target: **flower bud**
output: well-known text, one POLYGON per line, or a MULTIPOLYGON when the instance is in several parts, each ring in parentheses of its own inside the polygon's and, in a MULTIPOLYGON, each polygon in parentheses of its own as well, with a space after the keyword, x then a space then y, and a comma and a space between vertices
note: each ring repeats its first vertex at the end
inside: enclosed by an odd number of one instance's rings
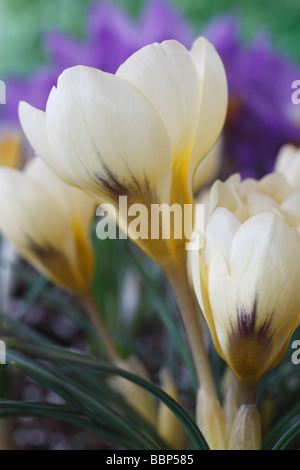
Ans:
POLYGON ((199 428, 207 442, 211 450, 226 450, 226 426, 224 413, 217 398, 209 396, 206 391, 206 390, 200 387, 197 395, 196 416, 196 420, 199 428))
MULTIPOLYGON (((169 444, 170 448, 177 450, 181 450, 185 449, 186 439, 185 431, 180 423, 177 418, 167 406, 160 402, 158 407, 157 424, 158 430, 163 439, 169 444)), ((161 386, 165 392, 173 398, 176 402, 180 403, 180 399, 179 395, 178 390, 171 376, 171 375, 167 369, 162 369, 160 373, 160 378, 161 386)))
MULTIPOLYGON (((124 397, 128 404, 138 412, 145 419, 154 426, 156 426, 156 405, 154 397, 148 391, 128 380, 122 377, 116 376, 110 382, 111 386, 124 397)), ((138 359, 137 357, 132 355, 127 360, 120 360, 115 363, 116 366, 128 372, 138 376, 146 380, 150 381, 148 374, 142 363, 138 359)))

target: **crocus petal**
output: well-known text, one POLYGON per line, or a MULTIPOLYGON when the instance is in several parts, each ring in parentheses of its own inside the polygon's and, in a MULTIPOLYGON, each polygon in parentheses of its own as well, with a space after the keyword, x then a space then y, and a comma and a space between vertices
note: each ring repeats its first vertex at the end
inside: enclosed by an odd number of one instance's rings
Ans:
POLYGON ((159 44, 152 44, 141 49, 130 57, 117 71, 116 75, 127 81, 149 100, 164 123, 169 136, 172 148, 173 160, 179 159, 190 155, 196 132, 200 109, 200 89, 199 82, 195 67, 187 50, 177 41, 169 40, 159 44))
POLYGON ((193 184, 194 194, 196 194, 205 186, 211 183, 216 180, 221 168, 222 153, 223 143, 223 139, 220 137, 216 143, 205 157, 201 161, 197 168, 195 172, 193 184))
MULTIPOLYGON (((46 125, 46 113, 37 109, 25 102, 21 101, 19 104, 19 119, 26 137, 34 149, 36 155, 44 159, 52 170, 56 173, 55 158, 55 154, 52 154, 48 139, 46 125)), ((66 175, 60 175, 64 180, 71 183, 72 179, 65 176, 66 175)))
POLYGON ((187 267, 190 278, 190 281, 192 285, 201 310, 204 316, 209 327, 212 338, 216 349, 221 357, 223 357, 223 353, 221 348, 219 344, 215 328, 214 320, 210 304, 208 293, 208 271, 203 260, 201 256, 197 250, 192 250, 188 252, 187 263, 187 267))
POLYGON ((150 185, 159 197, 165 200, 171 180, 171 159, 169 141, 163 125, 148 102, 130 86, 115 76, 93 69, 79 66, 65 71, 59 78, 57 89, 53 89, 49 97, 46 110, 47 122, 47 133, 52 152, 55 156, 55 164, 67 175, 71 173, 74 183, 93 194, 99 199, 115 198, 116 195, 137 194, 148 193, 150 185))
POLYGON ((213 257, 213 254, 220 249, 228 263, 230 260, 231 250, 233 238, 235 234, 241 225, 237 218, 226 208, 218 208, 213 213, 209 219, 205 232, 205 242, 202 255, 205 263, 209 268, 210 261, 213 257))
POLYGON ((296 147, 290 144, 287 144, 282 147, 279 152, 275 164, 274 171, 284 175, 287 180, 291 185, 300 189, 300 150, 296 147))
POLYGON ((264 177, 260 180, 260 184, 261 190, 264 190, 268 194, 272 195, 275 201, 280 204, 290 195, 291 191, 291 187, 283 175, 278 173, 270 173, 264 177))
POLYGON ((86 234, 87 238, 89 238, 92 221, 96 213, 96 203, 94 199, 84 191, 80 189, 65 183, 52 172, 42 159, 37 157, 30 160, 25 169, 26 174, 28 175, 40 184, 49 192, 65 212, 65 216, 70 219, 70 223, 76 219, 80 219, 83 229, 86 234))
POLYGON ((250 194, 249 195, 247 199, 247 204, 246 204, 248 212, 248 217, 251 217, 263 211, 268 211, 280 214, 279 207, 279 205, 271 197, 264 194, 254 192, 250 194))
POLYGON ((96 212, 96 203, 94 199, 84 191, 80 189, 65 183, 53 173, 45 163, 40 158, 36 157, 29 161, 25 168, 25 172, 41 186, 43 191, 47 191, 52 197, 52 204, 56 204, 64 214, 65 220, 72 233, 76 248, 77 261, 74 266, 79 267, 78 271, 81 278, 84 282, 88 283, 94 270, 94 256, 91 241, 91 228, 96 212))
POLYGON ((293 193, 281 204, 280 209, 280 211, 284 214, 285 218, 288 222, 291 227, 299 227, 300 225, 300 191, 297 191, 293 193))
POLYGON ((70 288, 72 284, 77 284, 74 263, 76 263, 76 250, 70 228, 60 207, 53 202, 52 196, 37 183, 28 176, 16 170, 6 169, 0 169, 0 229, 4 236, 13 243, 20 254, 55 283, 70 288))
POLYGON ((209 201, 209 212, 211 213, 217 207, 224 207, 234 213, 239 210, 242 206, 242 202, 239 196, 235 190, 228 185, 218 180, 213 184, 210 192, 209 201))
POLYGON ((217 140, 222 130, 224 124, 227 111, 228 101, 228 96, 227 81, 224 67, 220 58, 213 45, 202 36, 194 42, 190 53, 198 73, 199 81, 202 86, 200 113, 197 132, 189 170, 189 179, 193 178, 194 172, 200 161, 209 151, 213 146, 217 140))

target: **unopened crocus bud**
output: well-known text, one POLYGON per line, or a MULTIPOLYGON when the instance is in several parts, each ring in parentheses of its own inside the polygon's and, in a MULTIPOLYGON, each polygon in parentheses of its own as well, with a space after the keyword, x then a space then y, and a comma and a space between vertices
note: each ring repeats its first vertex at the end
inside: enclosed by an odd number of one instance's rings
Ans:
POLYGON ((242 405, 239 409, 235 420, 232 427, 229 443, 229 450, 261 450, 261 425, 260 416, 255 404, 249 405, 242 405))
MULTIPOLYGON (((185 449, 186 441, 186 437, 185 432, 182 426, 176 417, 167 406, 160 402, 158 407, 157 424, 157 428, 159 433, 165 442, 169 444, 170 448, 177 450, 181 450, 185 449)), ((177 402, 180 403, 180 397, 177 388, 169 371, 165 368, 160 371, 160 380, 162 389, 169 395, 177 402)))
POLYGON ((27 165, 23 171, 10 168, 0 168, 0 229, 3 236, 12 243, 20 254, 49 280, 63 288, 69 290, 78 295, 83 295, 91 290, 91 283, 94 271, 94 256, 90 238, 90 233, 95 212, 95 203, 93 199, 81 190, 68 185, 61 180, 38 158, 34 158, 27 165))
POLYGON ((200 388, 197 395, 196 416, 197 424, 208 444, 211 450, 226 450, 226 426, 224 413, 218 399, 209 395, 204 388, 200 388))
MULTIPOLYGON (((154 426, 156 426, 156 403, 154 397, 147 391, 127 379, 117 376, 110 381, 111 386, 119 393, 123 396, 130 406, 136 410, 144 419, 154 426)), ((144 366, 135 355, 133 355, 125 360, 120 359, 115 362, 115 365, 121 369, 149 381, 151 380, 144 366)))

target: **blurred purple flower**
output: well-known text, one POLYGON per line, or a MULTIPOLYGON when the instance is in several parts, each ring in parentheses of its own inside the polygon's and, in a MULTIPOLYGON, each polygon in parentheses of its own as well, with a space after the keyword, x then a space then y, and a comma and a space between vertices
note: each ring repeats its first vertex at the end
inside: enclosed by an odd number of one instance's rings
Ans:
POLYGON ((59 74, 66 68, 77 65, 85 65, 95 67, 108 72, 114 73, 121 64, 135 51, 148 44, 155 42, 160 42, 166 39, 176 39, 187 46, 191 44, 190 29, 182 17, 164 0, 152 0, 147 6, 138 20, 133 20, 124 9, 117 5, 107 2, 95 3, 89 10, 86 22, 86 35, 85 40, 81 41, 59 32, 47 32, 44 37, 44 46, 50 60, 50 65, 37 69, 28 79, 18 78, 6 79, 7 95, 7 103, 1 116, 1 126, 18 125, 18 115, 17 111, 19 101, 24 100, 36 107, 44 110, 51 87, 56 85, 59 74))
POLYGON ((190 32, 188 26, 176 11, 172 9, 165 1, 155 0, 148 4, 137 22, 133 21, 121 7, 110 3, 99 3, 92 6, 89 13, 86 30, 87 39, 85 43, 81 43, 62 34, 56 33, 49 33, 46 37, 46 48, 57 66, 62 70, 67 67, 79 64, 92 66, 108 72, 115 73, 118 67, 134 52, 144 46, 156 42, 160 42, 166 39, 176 39, 186 45, 189 43, 190 32))
POLYGON ((272 48, 270 39, 265 34, 257 34, 252 43, 242 44, 240 32, 241 23, 236 17, 227 16, 216 19, 209 24, 203 33, 214 44, 224 63, 227 74, 230 100, 227 119, 224 131, 225 145, 224 176, 239 170, 243 176, 261 177, 273 169, 274 161, 280 147, 287 142, 300 145, 300 106, 296 106, 291 102, 293 80, 300 79, 300 68, 294 64, 284 55, 279 53, 272 48))

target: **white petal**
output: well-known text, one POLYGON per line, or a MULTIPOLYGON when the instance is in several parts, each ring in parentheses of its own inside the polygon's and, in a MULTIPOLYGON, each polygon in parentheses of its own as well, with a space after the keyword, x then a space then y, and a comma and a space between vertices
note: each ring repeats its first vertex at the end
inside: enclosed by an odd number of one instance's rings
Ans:
POLYGON ((293 160, 294 160, 294 156, 297 151, 297 149, 294 145, 288 144, 282 146, 277 155, 274 167, 274 171, 277 172, 281 173, 284 175, 286 175, 293 160))
POLYGON ((293 193, 281 204, 280 209, 288 223, 291 227, 295 227, 300 226, 300 191, 297 191, 293 193))
POLYGON ((232 187, 227 184, 217 180, 213 185, 210 192, 209 199, 209 211, 210 213, 218 207, 225 207, 229 210, 234 213, 240 209, 243 205, 241 200, 236 191, 232 187))
POLYGON ((196 167, 203 156, 210 150, 217 140, 222 130, 226 117, 228 102, 228 94, 226 74, 223 64, 213 45, 204 38, 200 37, 194 42, 190 53, 198 73, 199 80, 202 85, 202 90, 200 114, 197 133, 192 156, 190 172, 193 174, 196 167))
POLYGON ((167 130, 170 140, 174 159, 187 156, 189 158, 194 141, 198 123, 200 108, 200 86, 195 67, 189 53, 183 45, 173 40, 169 40, 144 47, 130 57, 117 71, 116 75, 125 80, 138 90, 141 94, 147 98, 162 120, 167 130))
POLYGON ((194 194, 197 194, 204 186, 209 184, 216 180, 221 168, 222 155, 223 143, 223 139, 220 137, 216 143, 209 152, 203 159, 198 166, 195 172, 193 184, 194 190, 194 194))
POLYGON ((87 67, 79 66, 67 70, 60 76, 57 89, 53 89, 47 104, 47 131, 52 152, 55 153, 55 164, 60 165, 62 171, 68 174, 71 170, 74 183, 101 198, 110 193, 112 188, 117 192, 125 195, 127 191, 143 192, 151 185, 161 197, 165 198, 171 183, 171 158, 169 141, 163 125, 148 102, 129 85, 115 76, 87 67))
POLYGON ((82 190, 66 183, 59 178, 40 158, 36 157, 29 161, 25 168, 25 173, 41 185, 44 191, 48 191, 51 195, 64 212, 66 217, 72 224, 75 219, 79 221, 83 230, 89 238, 92 220, 96 213, 96 202, 92 197, 82 190))
MULTIPOLYGON (((19 107, 19 117, 22 128, 29 142, 33 148, 36 155, 40 157, 47 162, 47 164, 53 171, 57 173, 57 169, 59 166, 59 161, 57 165, 56 162, 55 153, 53 154, 50 147, 47 134, 46 123, 46 113, 38 109, 37 109, 25 102, 20 102, 19 107)), ((67 178, 65 174, 59 175, 69 182, 72 182, 72 178, 67 178)))
POLYGON ((248 212, 248 217, 251 217, 262 212, 272 211, 279 214, 279 206, 277 202, 269 196, 261 193, 251 192, 247 197, 247 201, 246 205, 248 212))
POLYGON ((3 235, 14 244, 19 253, 39 270, 52 280, 57 274, 43 261, 44 255, 49 254, 48 262, 54 263, 54 252, 60 255, 61 261, 67 261, 71 265, 60 266, 60 271, 66 270, 66 278, 70 275, 69 268, 76 259, 76 251, 71 230, 64 213, 50 194, 31 178, 18 170, 0 169, 0 229, 3 235))
POLYGON ((278 172, 284 175, 287 180, 291 185, 300 189, 300 150, 296 147, 290 144, 285 144, 280 150, 275 163, 275 167, 274 171, 278 172))
POLYGON ((241 225, 237 218, 226 208, 217 208, 210 217, 205 231, 205 240, 203 254, 204 261, 209 270, 210 263, 216 251, 221 251, 228 263, 230 259, 233 237, 241 225))
POLYGON ((223 357, 223 354, 217 338, 215 330, 215 326, 209 299, 208 292, 208 271, 202 258, 201 253, 197 250, 189 250, 187 257, 187 269, 190 283, 193 288, 201 310, 205 318, 208 325, 216 348, 219 354, 223 357))
POLYGON ((293 191, 290 185, 287 181, 284 176, 278 173, 271 173, 261 179, 259 183, 260 190, 273 198, 277 203, 281 204, 293 191))

